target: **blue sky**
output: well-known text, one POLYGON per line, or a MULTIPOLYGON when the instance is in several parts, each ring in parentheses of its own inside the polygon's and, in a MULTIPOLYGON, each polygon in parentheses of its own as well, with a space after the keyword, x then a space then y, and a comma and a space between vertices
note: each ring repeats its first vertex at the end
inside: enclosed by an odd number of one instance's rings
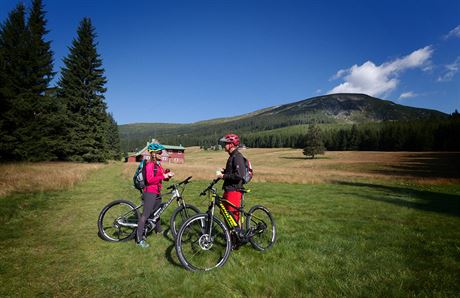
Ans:
MULTIPOLYGON (((59 71, 82 17, 90 17, 96 29, 98 46, 108 80, 106 98, 109 109, 119 124, 146 122, 188 123, 215 118, 239 115, 259 109, 335 92, 360 92, 410 106, 434 109, 449 113, 460 109, 460 0, 340 1, 241 0, 145 1, 89 0, 43 0, 50 33, 45 37, 52 42, 56 71, 59 71)), ((0 21, 4 21, 9 13, 17 4, 18 0, 0 0, 0 21)), ((26 7, 30 7, 31 0, 25 0, 26 7)))

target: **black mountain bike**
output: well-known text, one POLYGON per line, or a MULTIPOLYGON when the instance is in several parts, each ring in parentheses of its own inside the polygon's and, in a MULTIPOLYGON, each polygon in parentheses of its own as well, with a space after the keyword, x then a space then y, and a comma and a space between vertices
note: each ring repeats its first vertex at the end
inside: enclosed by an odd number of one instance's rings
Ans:
MULTIPOLYGON (((104 207, 100 213, 98 220, 99 235, 105 240, 115 242, 119 242, 131 240, 135 237, 137 230, 137 225, 140 214, 141 207, 143 207, 143 200, 139 206, 127 200, 114 200, 104 207)), ((148 218, 145 225, 144 235, 153 231, 161 215, 175 199, 179 206, 174 210, 170 219, 170 227, 173 237, 176 237, 179 228, 185 220, 195 214, 200 213, 199 209, 192 205, 186 204, 182 194, 186 186, 192 177, 191 176, 179 183, 174 184, 167 188, 170 191, 164 195, 171 195, 170 199, 166 202, 161 204, 159 208, 148 218)))
MULTIPOLYGON (((270 212, 266 207, 259 205, 253 206, 247 213, 244 209, 244 198, 241 207, 237 207, 232 204, 218 195, 214 185, 221 179, 215 179, 211 183, 199 196, 208 195, 210 199, 210 204, 207 212, 195 215, 186 220, 180 228, 176 237, 175 244, 176 252, 180 262, 187 269, 193 271, 208 271, 217 267, 223 266, 231 253, 232 249, 244 244, 250 242, 254 248, 261 251, 265 251, 271 248, 275 242, 276 238, 276 228, 274 219, 270 212), (233 216, 224 207, 223 202, 228 203, 240 212, 240 221, 238 224, 233 216), (214 215, 215 207, 217 206, 221 213, 225 222, 214 215), (239 225, 240 229, 236 229, 239 225)), ((243 195, 248 191, 243 190, 243 195)))

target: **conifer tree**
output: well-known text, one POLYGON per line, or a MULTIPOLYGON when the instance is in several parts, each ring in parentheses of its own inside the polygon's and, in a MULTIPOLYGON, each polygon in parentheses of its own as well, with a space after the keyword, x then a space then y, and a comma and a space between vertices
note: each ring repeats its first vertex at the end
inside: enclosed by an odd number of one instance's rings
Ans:
POLYGON ((66 154, 67 159, 79 161, 96 162, 107 160, 110 156, 110 150, 108 142, 108 132, 110 125, 104 96, 106 80, 102 66, 102 60, 97 52, 95 39, 96 37, 95 30, 89 18, 84 18, 81 22, 77 31, 77 37, 73 40, 69 55, 64 60, 64 66, 61 70, 61 76, 58 84, 60 88, 59 97, 63 99, 67 106, 68 114, 68 122, 66 125, 68 128, 68 138, 66 154))
POLYGON ((306 136, 306 145, 304 149, 303 150, 303 154, 308 157, 309 155, 313 160, 316 156, 314 155, 323 154, 325 149, 321 138, 321 131, 318 126, 314 125, 316 124, 313 124, 309 125, 308 130, 306 136))
POLYGON ((65 119, 65 107, 52 92, 48 92, 50 83, 55 74, 53 71, 53 53, 51 49, 50 41, 45 41, 45 35, 49 32, 46 28, 46 20, 42 0, 33 0, 27 25, 30 36, 29 46, 30 68, 31 66, 30 81, 31 100, 30 107, 32 116, 26 124, 24 134, 28 135, 29 141, 22 144, 22 151, 28 153, 28 160, 41 160, 60 159, 62 155, 65 133, 63 123, 65 119))
POLYGON ((27 99, 29 96, 27 87, 30 85, 28 81, 29 64, 27 51, 29 36, 25 21, 25 5, 19 4, 10 13, 7 19, 0 27, 0 160, 12 160, 17 159, 20 155, 18 148, 21 141, 17 128, 21 126, 23 122, 21 118, 24 114, 23 108, 27 108, 27 99))
POLYGON ((109 120, 108 141, 109 148, 110 154, 110 158, 115 160, 119 160, 122 156, 120 144, 120 138, 117 124, 111 113, 109 113, 108 116, 109 120))
POLYGON ((53 76, 53 68, 52 53, 49 42, 44 41, 44 36, 48 33, 41 0, 34 0, 27 24, 25 20, 25 7, 21 3, 10 14, 9 18, 2 27, 0 40, 1 64, 0 79, 1 83, 0 96, 2 103, 2 119, 0 124, 2 133, 1 141, 0 158, 4 160, 46 160, 58 158, 55 154, 60 134, 58 130, 62 126, 57 112, 63 109, 47 95, 46 91, 53 76))

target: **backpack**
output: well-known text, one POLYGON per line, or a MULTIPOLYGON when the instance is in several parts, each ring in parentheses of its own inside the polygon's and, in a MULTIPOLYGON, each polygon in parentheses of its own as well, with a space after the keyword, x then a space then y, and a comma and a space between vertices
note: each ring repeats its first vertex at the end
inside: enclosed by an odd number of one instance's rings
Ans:
MULTIPOLYGON (((142 160, 139 165, 133 177, 133 186, 137 189, 141 191, 147 186, 146 175, 146 160, 142 160)), ((157 168, 154 164, 154 176, 156 176, 157 170, 157 168)))
POLYGON ((248 159, 243 156, 245 168, 243 180, 243 184, 246 184, 250 182, 253 177, 253 169, 251 163, 248 159))

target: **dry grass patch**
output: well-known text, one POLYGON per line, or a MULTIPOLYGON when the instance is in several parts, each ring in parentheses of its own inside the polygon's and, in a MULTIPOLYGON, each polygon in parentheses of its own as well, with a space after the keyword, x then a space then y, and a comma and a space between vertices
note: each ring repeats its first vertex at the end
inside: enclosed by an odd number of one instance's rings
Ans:
POLYGON ((60 163, 57 162, 46 162, 42 163, 22 163, 0 164, 0 196, 5 196, 12 193, 23 192, 35 192, 65 189, 71 187, 82 180, 91 172, 102 167, 103 164, 60 163))
MULTIPOLYGON (((422 184, 460 184, 460 153, 426 152, 379 152, 345 151, 327 152, 314 160, 305 158, 301 149, 275 148, 269 149, 250 149, 242 150, 243 154, 250 159, 255 171, 254 182, 265 182, 298 183, 306 184, 323 183, 338 181, 354 181, 363 179, 372 180, 394 180, 422 184)), ((172 169, 177 174, 177 180, 185 178, 190 175, 199 180, 210 180, 214 178, 215 171, 225 165, 228 156, 226 152, 204 151, 194 146, 186 150, 186 162, 182 164, 172 164, 164 163, 163 167, 172 169)), ((125 164, 124 171, 125 176, 131 178, 137 165, 133 163, 125 164)))

